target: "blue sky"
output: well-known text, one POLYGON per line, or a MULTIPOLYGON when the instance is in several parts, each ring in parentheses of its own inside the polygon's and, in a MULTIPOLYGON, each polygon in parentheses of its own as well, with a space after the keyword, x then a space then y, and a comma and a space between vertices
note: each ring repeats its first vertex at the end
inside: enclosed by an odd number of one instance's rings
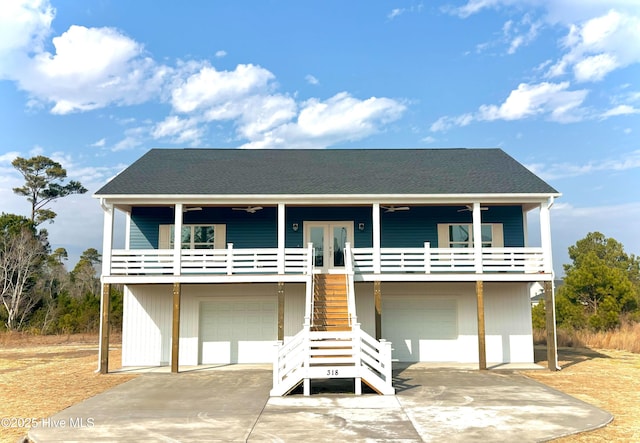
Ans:
POLYGON ((57 201, 52 208, 59 214, 54 224, 48 225, 52 247, 64 247, 70 252, 70 266, 89 246, 101 249, 102 214, 97 201, 89 195, 152 147, 322 148, 359 147, 500 147, 563 193, 551 210, 555 269, 568 262, 567 248, 595 229, 622 242, 629 253, 640 254, 640 175, 640 2, 633 0, 312 1, 175 2, 151 0, 2 0, 0 11, 0 212, 28 214, 29 204, 10 190, 23 182, 10 163, 17 156, 46 155, 64 164, 71 179, 80 180, 91 192, 57 201))

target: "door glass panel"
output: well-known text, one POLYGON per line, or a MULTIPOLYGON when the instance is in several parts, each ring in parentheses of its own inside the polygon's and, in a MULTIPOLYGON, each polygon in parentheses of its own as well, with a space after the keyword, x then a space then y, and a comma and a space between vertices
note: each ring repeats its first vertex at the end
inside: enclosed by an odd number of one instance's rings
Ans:
POLYGON ((345 267, 344 258, 344 251, 345 245, 347 241, 347 231, 346 227, 334 226, 333 229, 333 267, 345 267))
POLYGON ((310 227, 310 239, 314 249, 314 265, 317 267, 324 267, 324 227, 310 227))

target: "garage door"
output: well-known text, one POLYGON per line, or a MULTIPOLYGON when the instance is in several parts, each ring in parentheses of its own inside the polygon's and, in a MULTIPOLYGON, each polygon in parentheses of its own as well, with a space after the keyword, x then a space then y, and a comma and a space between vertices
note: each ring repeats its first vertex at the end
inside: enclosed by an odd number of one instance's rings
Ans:
POLYGON ((391 296, 383 298, 382 321, 382 333, 384 338, 392 342, 393 358, 402 361, 410 362, 419 361, 455 361, 456 357, 452 355, 452 346, 457 338, 457 301, 452 298, 438 298, 419 296, 391 296))
POLYGON ((273 361, 274 344, 277 339, 277 300, 267 300, 263 298, 245 299, 220 300, 201 302, 200 307, 200 364, 229 363, 267 363, 273 361))

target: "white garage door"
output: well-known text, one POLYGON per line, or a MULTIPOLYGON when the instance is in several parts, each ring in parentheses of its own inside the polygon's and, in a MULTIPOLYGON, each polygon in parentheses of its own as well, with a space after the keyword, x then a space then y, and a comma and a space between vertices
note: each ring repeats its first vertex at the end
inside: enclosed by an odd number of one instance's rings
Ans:
POLYGON ((456 357, 451 353, 456 351, 451 346, 455 344, 458 334, 457 329, 457 301, 452 298, 437 298, 421 296, 391 296, 383 298, 382 321, 382 337, 392 342, 393 358, 399 361, 413 362, 418 361, 428 362, 433 361, 455 361, 456 357))
POLYGON ((200 364, 229 363, 267 363, 273 361, 274 344, 277 339, 277 300, 267 300, 263 298, 205 301, 200 304, 200 364))

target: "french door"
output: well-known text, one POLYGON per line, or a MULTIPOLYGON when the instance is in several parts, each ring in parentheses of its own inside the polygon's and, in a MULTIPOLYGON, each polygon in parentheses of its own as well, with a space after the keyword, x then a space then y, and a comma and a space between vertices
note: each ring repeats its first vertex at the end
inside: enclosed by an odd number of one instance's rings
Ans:
POLYGON ((305 244, 312 243, 314 248, 314 264, 316 272, 327 273, 344 271, 345 262, 344 253, 345 244, 349 242, 353 245, 353 221, 334 221, 330 222, 304 222, 305 238, 305 244))

